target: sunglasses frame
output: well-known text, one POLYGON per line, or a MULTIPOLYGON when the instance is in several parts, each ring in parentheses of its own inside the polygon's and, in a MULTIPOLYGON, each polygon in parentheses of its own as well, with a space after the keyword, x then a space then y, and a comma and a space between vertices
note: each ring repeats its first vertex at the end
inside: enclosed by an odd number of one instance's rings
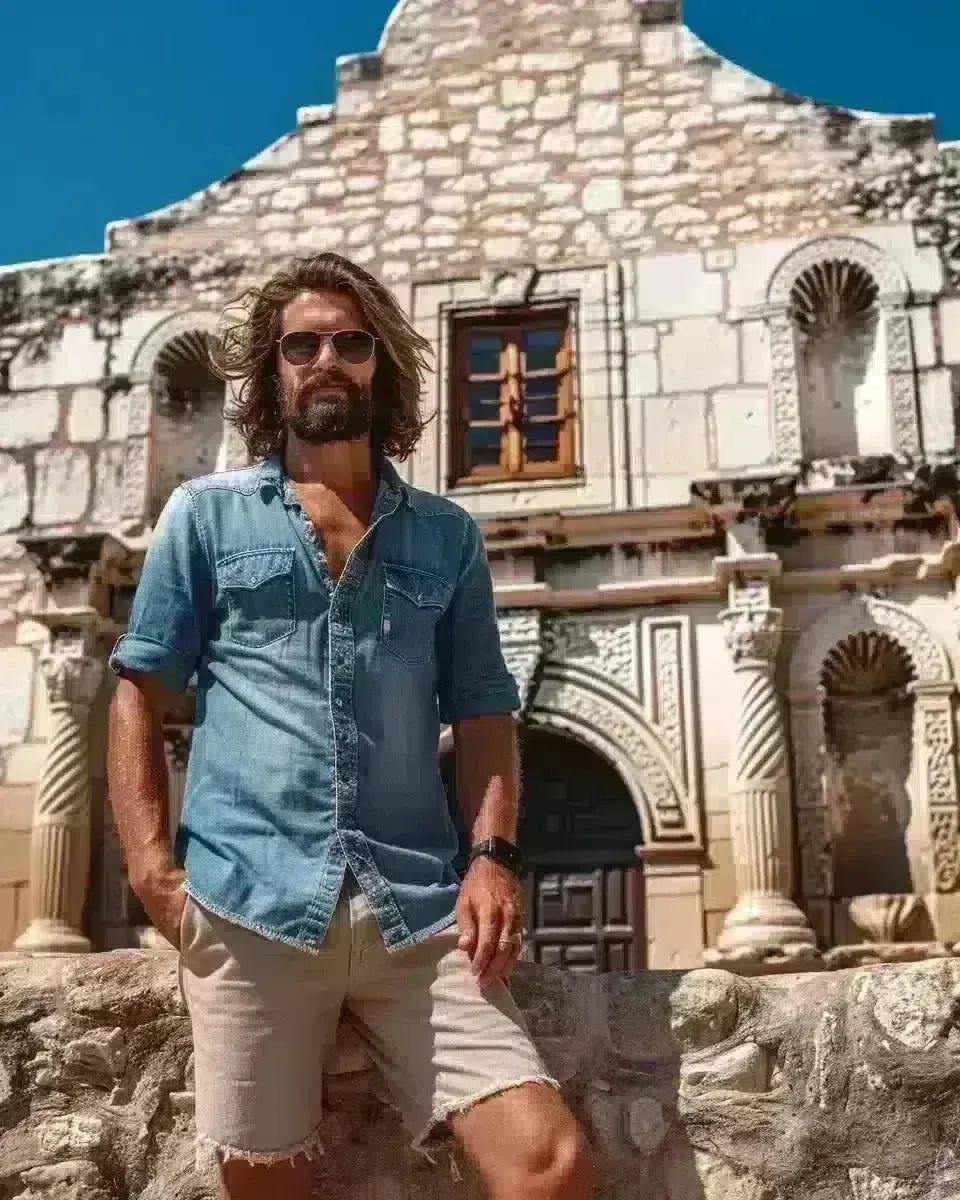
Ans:
POLYGON ((315 330, 295 330, 283 335, 276 343, 285 362, 296 368, 308 367, 315 363, 322 353, 324 348, 329 343, 336 357, 346 365, 351 366, 365 365, 373 358, 380 340, 368 331, 353 328, 340 330, 327 334, 323 334, 315 330), (352 362, 341 355, 337 350, 333 340, 340 333, 362 333, 371 339, 371 350, 369 356, 359 362, 352 362), (306 333, 315 334, 320 340, 316 353, 308 360, 302 363, 292 363, 284 354, 282 344, 285 338, 298 334, 306 333))

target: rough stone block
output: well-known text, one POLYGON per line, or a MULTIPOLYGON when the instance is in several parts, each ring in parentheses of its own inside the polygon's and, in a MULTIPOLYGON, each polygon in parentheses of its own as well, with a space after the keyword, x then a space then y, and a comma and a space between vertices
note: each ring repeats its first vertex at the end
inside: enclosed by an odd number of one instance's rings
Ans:
POLYGON ((43 445, 51 440, 59 425, 60 405, 58 392, 52 388, 38 391, 17 393, 0 397, 0 449, 18 449, 31 445, 43 445))
POLYGON ((71 396, 67 424, 67 436, 69 441, 85 443, 99 441, 104 435, 104 401, 102 391, 98 388, 76 388, 71 396))
POLYGON ((19 744, 25 737, 29 728, 31 714, 35 659, 33 654, 25 648, 14 646, 0 649, 0 722, 0 747, 19 744))
POLYGON ((723 278, 716 273, 705 271, 701 253, 654 255, 641 260, 637 266, 637 319, 652 320, 720 314, 723 304, 723 278))
POLYGON ((582 202, 584 212, 594 214, 613 212, 622 208, 624 203, 622 184, 619 179, 600 177, 589 182, 584 189, 582 202))
POLYGON ((19 529, 27 516, 29 505, 27 486, 26 470, 22 463, 7 455, 0 453, 0 533, 19 529))
POLYGON ((93 507, 93 520, 100 525, 114 525, 121 521, 123 514, 123 486, 125 449, 123 445, 114 444, 102 447, 98 453, 96 465, 93 507))
POLYGON ((576 127, 577 132, 581 134, 594 134, 607 132, 616 129, 619 125, 621 117, 621 108, 619 100, 584 100, 579 105, 577 114, 576 127))
POLYGON ((739 377, 738 336, 735 328, 716 318, 702 317, 674 321, 672 332, 661 339, 661 358, 664 390, 670 392, 687 392, 735 384, 739 377))
POLYGON ((584 66, 580 88, 581 94, 585 96, 592 96, 615 95, 622 91, 622 64, 618 59, 606 61, 589 62, 584 66))
POLYGON ((537 84, 534 80, 510 78, 503 81, 501 85, 501 103, 507 108, 529 105, 534 102, 537 92, 537 84))
POLYGON ((533 113, 534 121, 547 121, 564 120, 569 117, 572 109, 573 97, 568 93, 554 93, 539 96, 534 104, 533 113))
POLYGON ((716 433, 717 465, 721 469, 759 465, 771 461, 773 454, 771 420, 768 389, 740 387, 717 390, 712 397, 713 415, 716 433))
POLYGON ((921 370, 931 368, 938 365, 937 353, 935 341, 933 315, 935 310, 931 305, 912 309, 910 315, 915 361, 916 367, 921 370))
POLYGON ((79 520, 87 510, 91 481, 90 458, 86 451, 72 448, 42 450, 36 454, 36 486, 32 517, 36 525, 70 523, 79 520))

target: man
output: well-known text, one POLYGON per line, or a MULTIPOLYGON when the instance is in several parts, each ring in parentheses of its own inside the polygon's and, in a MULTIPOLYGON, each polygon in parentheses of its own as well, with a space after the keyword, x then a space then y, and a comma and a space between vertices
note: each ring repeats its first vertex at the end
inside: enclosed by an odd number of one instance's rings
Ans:
POLYGON ((298 261, 251 294, 214 357, 219 374, 241 385, 234 419, 257 465, 185 483, 172 494, 154 533, 128 626, 110 660, 120 679, 110 715, 109 786, 132 885, 160 932, 181 950, 181 981, 194 1033, 198 1136, 218 1149, 223 1198, 305 1200, 321 1114, 321 1070, 341 1016, 356 1029, 380 1067, 419 1147, 451 1131, 475 1161, 493 1200, 582 1200, 591 1192, 591 1164, 583 1137, 532 1044, 504 981, 520 952, 520 898, 515 850, 519 783, 514 714, 519 698, 500 651, 489 569, 477 526, 457 505, 404 484, 387 458, 408 456, 422 433, 419 404, 426 347, 381 283, 335 253, 298 261), (161 722, 172 699, 196 675, 197 717, 180 828, 171 849, 161 722), (462 883, 451 866, 458 849, 436 759, 441 722, 454 726, 459 802, 475 848, 462 883))

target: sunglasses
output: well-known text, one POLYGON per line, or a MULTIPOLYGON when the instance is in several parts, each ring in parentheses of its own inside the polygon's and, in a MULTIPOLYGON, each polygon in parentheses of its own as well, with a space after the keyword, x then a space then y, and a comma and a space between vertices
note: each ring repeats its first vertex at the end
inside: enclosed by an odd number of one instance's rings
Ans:
POLYGON ((313 363, 320 355, 325 345, 330 342, 335 354, 344 362, 351 365, 360 365, 369 361, 373 356, 377 340, 372 334, 363 330, 343 330, 328 334, 307 330, 287 333, 278 342, 283 359, 292 366, 302 367, 313 363))

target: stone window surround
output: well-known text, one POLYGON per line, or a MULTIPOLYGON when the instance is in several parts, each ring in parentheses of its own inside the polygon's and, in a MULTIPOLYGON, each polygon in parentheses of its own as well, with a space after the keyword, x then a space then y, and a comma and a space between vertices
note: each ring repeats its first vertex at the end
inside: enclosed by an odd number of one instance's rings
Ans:
POLYGON ((513 493, 542 493, 544 506, 626 506, 629 475, 627 393, 623 362, 623 284, 619 263, 605 263, 573 268, 535 268, 531 266, 511 266, 491 269, 481 277, 413 282, 410 307, 417 327, 431 344, 435 361, 434 378, 426 383, 433 396, 436 430, 427 429, 411 480, 437 492, 467 498, 498 494, 505 503, 513 493), (579 475, 574 478, 480 483, 469 479, 450 488, 452 444, 451 412, 453 320, 475 311, 503 306, 554 307, 561 303, 570 305, 574 316, 578 402, 577 425, 579 475), (446 295, 431 301, 429 293, 434 289, 446 295), (602 397, 596 380, 604 379, 602 397), (597 409, 604 404, 603 420, 597 409))
POLYGON ((913 294, 905 272, 887 251, 859 236, 834 236, 807 241, 790 251, 771 275, 765 304, 727 316, 731 324, 763 317, 769 332, 771 372, 770 392, 776 462, 794 467, 804 461, 800 412, 800 380, 796 332, 789 311, 790 294, 796 281, 812 266, 831 260, 843 259, 862 267, 875 281, 879 290, 878 303, 885 340, 893 454, 909 458, 921 453, 921 433, 915 355, 909 309, 921 299, 913 294))
MULTIPOLYGON (((491 482, 513 482, 521 485, 533 479, 568 479, 580 473, 579 448, 582 443, 582 432, 579 427, 578 381, 577 377, 579 321, 575 302, 561 301, 459 310, 452 315, 451 345, 454 369, 450 387, 451 471, 449 482, 451 489, 463 484, 479 486, 491 482), (562 344, 557 356, 568 355, 573 347, 572 364, 565 371, 555 363, 558 413, 567 415, 557 418, 558 455, 547 461, 529 460, 521 449, 518 454, 519 469, 512 470, 503 463, 504 449, 502 427, 499 467, 471 467, 466 458, 474 420, 472 416, 462 417, 462 407, 470 390, 472 375, 467 350, 471 337, 492 331, 510 342, 520 341, 528 333, 562 326, 562 344)), ((504 419, 503 383, 504 373, 504 353, 500 352, 500 421, 504 419)), ((526 373, 518 363, 516 375, 526 387, 526 373)), ((521 438, 516 423, 511 419, 512 437, 521 438)), ((525 404, 517 395, 519 408, 525 404)))
POLYGON ((828 910, 834 893, 828 801, 824 784, 826 741, 820 674, 826 657, 835 646, 851 634, 876 631, 893 639, 908 653, 916 678, 910 689, 914 697, 912 766, 907 786, 912 814, 907 842, 911 863, 926 862, 929 879, 915 879, 915 889, 922 895, 955 892, 960 886, 960 803, 955 712, 956 688, 948 655, 936 636, 908 609, 892 601, 864 593, 833 605, 801 633, 792 654, 789 677, 790 714, 795 776, 795 801, 803 897, 816 929, 829 928, 828 910))

